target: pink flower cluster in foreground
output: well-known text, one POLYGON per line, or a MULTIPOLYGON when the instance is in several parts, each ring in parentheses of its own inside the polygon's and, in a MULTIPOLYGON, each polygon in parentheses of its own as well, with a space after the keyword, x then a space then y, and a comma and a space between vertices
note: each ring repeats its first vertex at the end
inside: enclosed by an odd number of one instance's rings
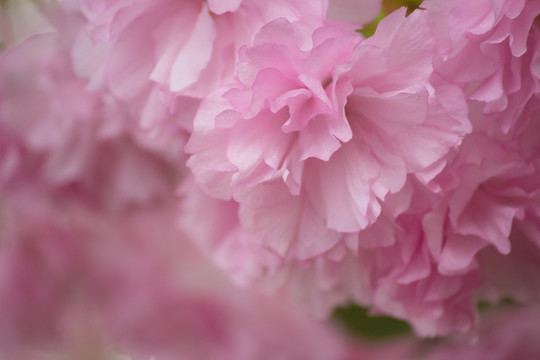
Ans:
MULTIPOLYGON (((376 17, 382 5, 378 0, 63 0, 58 4, 38 4, 17 0, 0 7, 0 291, 0 354, 12 358, 40 358, 42 351, 63 356, 102 349, 101 358, 118 353, 144 359, 352 359, 383 355, 353 343, 324 321, 337 306, 351 301, 409 322, 418 336, 439 336, 468 331, 488 332, 481 323, 477 331, 477 301, 497 302, 506 298, 532 307, 540 293, 540 0, 427 0, 408 16, 404 7, 383 18, 370 38, 357 31, 376 17)), ((449 341, 426 359, 467 358, 465 346, 449 341)), ((397 351, 413 349, 409 343, 388 350, 397 351)))

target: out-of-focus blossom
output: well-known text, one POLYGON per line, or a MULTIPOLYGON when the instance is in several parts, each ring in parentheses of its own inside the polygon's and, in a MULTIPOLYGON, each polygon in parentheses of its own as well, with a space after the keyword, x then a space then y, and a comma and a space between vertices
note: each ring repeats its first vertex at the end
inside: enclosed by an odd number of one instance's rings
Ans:
POLYGON ((540 314, 538 306, 529 308, 521 308, 492 310, 484 315, 478 329, 473 333, 463 336, 458 336, 430 344, 419 344, 406 356, 401 355, 398 359, 425 360, 444 360, 457 358, 467 360, 486 358, 499 360, 508 359, 517 359, 532 360, 537 358, 540 351, 540 346, 537 340, 538 327, 540 323, 540 314))
POLYGON ((540 313, 538 307, 533 307, 506 311, 499 314, 495 312, 490 316, 486 316, 477 331, 477 338, 469 342, 466 338, 453 340, 437 345, 422 358, 432 360, 440 360, 454 358, 469 360, 481 358, 500 359, 510 359, 517 358, 534 360, 540 352, 540 347, 536 338, 540 321, 540 313))
POLYGON ((366 25, 377 17, 381 9, 382 0, 329 0, 328 9, 327 8, 326 18, 331 21, 338 21, 361 25, 366 25))
POLYGON ((45 7, 28 0, 5 0, 0 5, 0 50, 10 45, 21 41, 30 36, 40 33, 46 33, 55 30, 47 18, 42 12, 45 7))
POLYGON ((9 14, 5 8, 4 6, 0 6, 0 50, 1 50, 7 46, 11 41, 12 37, 13 37, 12 32, 10 25, 9 14))
POLYGON ((32 184, 78 194, 89 202, 109 209, 121 207, 125 203, 146 202, 171 191, 183 171, 182 167, 177 168, 176 162, 181 161, 181 143, 174 148, 165 148, 160 144, 155 144, 138 126, 127 110, 123 108, 106 93, 86 90, 86 80, 77 77, 73 70, 69 53, 73 28, 77 29, 76 21, 68 17, 57 33, 34 36, 23 43, 5 51, 0 59, 0 156, 2 160, 0 184, 8 189, 12 186, 18 187, 32 184))
POLYGON ((165 203, 110 216, 91 210, 76 198, 59 200, 42 193, 24 190, 10 195, 2 207, 2 250, 0 260, 1 275, 0 280, 2 327, 0 342, 3 356, 15 356, 28 350, 46 350, 65 349, 95 338, 95 346, 108 347, 112 345, 118 352, 138 358, 175 359, 181 358, 290 359, 306 358, 323 359, 345 359, 352 349, 329 329, 308 319, 303 312, 288 306, 283 299, 271 298, 248 291, 236 290, 206 261, 197 252, 175 227, 173 207, 165 203))
POLYGON ((443 360, 460 359, 469 360, 486 359, 503 360, 512 359, 535 360, 540 352, 540 346, 537 339, 540 321, 540 310, 538 306, 528 307, 518 307, 513 306, 494 308, 482 313, 480 325, 473 331, 463 334, 456 334, 445 338, 429 339, 425 340, 405 336, 378 342, 362 342, 360 348, 357 359, 372 360, 386 359, 391 360, 443 360))

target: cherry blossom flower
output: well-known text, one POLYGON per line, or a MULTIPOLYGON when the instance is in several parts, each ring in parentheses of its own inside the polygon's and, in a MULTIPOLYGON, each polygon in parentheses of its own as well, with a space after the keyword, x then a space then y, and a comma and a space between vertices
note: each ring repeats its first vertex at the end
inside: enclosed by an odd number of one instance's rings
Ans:
POLYGON ((295 25, 285 20, 277 20, 264 27, 255 38, 253 47, 242 49, 236 83, 215 92, 203 101, 195 120, 194 130, 186 148, 192 155, 188 163, 198 184, 212 196, 238 201, 241 226, 259 238, 260 246, 282 257, 303 260, 320 255, 347 239, 349 246, 356 247, 357 232, 366 229, 377 220, 386 197, 402 190, 409 173, 425 183, 434 177, 445 163, 445 155, 458 144, 462 135, 469 131, 464 100, 459 90, 432 76, 432 60, 436 53, 434 40, 429 33, 421 32, 428 23, 420 12, 405 19, 403 12, 387 17, 374 37, 366 40, 345 30, 328 25, 317 30, 313 36, 313 49, 303 51, 295 40, 295 25), (407 45, 404 34, 409 31, 423 37, 407 45))

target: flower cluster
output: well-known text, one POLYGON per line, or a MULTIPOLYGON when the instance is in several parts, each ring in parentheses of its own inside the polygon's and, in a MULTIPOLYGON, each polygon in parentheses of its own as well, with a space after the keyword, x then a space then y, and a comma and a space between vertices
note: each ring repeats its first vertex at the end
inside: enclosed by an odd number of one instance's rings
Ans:
POLYGON ((539 301, 540 292, 540 10, 540 0, 426 0, 410 14, 403 7, 382 18, 372 36, 361 30, 389 7, 377 0, 66 0, 36 3, 25 0, 0 2, 0 318, 0 353, 11 358, 32 357, 34 349, 50 351, 54 344, 73 343, 67 352, 101 348, 142 358, 171 359, 348 359, 365 352, 316 319, 327 319, 336 306, 353 301, 376 312, 407 320, 418 336, 440 336, 475 329, 478 301, 498 302, 505 298, 528 305, 539 301))

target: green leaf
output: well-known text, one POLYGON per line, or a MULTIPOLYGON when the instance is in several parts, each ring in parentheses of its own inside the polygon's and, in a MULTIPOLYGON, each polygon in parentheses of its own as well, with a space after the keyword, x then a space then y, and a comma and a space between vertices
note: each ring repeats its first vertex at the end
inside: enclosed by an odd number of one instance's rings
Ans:
POLYGON ((377 316, 369 315, 367 309, 354 304, 336 308, 333 314, 333 318, 344 327, 350 333, 355 336, 372 340, 383 339, 412 333, 411 327, 407 322, 387 316, 377 316))

